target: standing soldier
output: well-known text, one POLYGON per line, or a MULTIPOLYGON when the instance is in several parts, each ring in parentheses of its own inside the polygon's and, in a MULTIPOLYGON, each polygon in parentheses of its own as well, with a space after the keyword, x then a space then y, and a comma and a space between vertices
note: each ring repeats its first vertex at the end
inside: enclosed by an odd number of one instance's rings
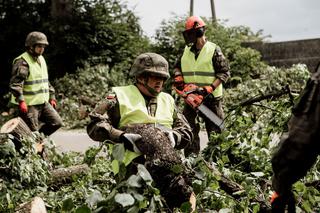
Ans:
MULTIPOLYGON (((167 132, 170 139, 169 151, 173 150, 173 148, 180 149, 184 148, 192 139, 193 135, 190 127, 182 114, 178 112, 171 95, 161 92, 164 82, 169 78, 168 63, 164 57, 154 53, 145 53, 138 56, 135 60, 130 72, 131 76, 135 77, 135 84, 131 85, 111 88, 114 91, 98 104, 94 110, 90 115, 91 121, 87 128, 88 135, 94 140, 103 142, 111 140, 116 143, 123 143, 127 150, 125 159, 131 158, 132 159, 141 152, 146 155, 151 153, 144 153, 139 148, 138 144, 143 139, 143 134, 131 133, 126 132, 126 128, 136 125, 143 124, 151 125, 159 130, 167 132)), ((173 199, 165 199, 170 206, 180 207, 181 203, 186 202, 185 197, 190 198, 193 192, 187 189, 188 192, 184 195, 181 190, 179 196, 173 199)), ((169 183, 160 188, 161 194, 164 191, 168 192, 168 196, 171 196, 169 183)), ((166 174, 152 174, 153 178, 161 180, 165 179, 166 174)), ((151 135, 149 140, 156 138, 158 135, 151 135)), ((134 160, 140 160, 139 163, 143 163, 139 157, 134 160)), ((152 152, 157 153, 154 149, 152 152)), ((160 141, 164 145, 164 141, 160 141)), ((140 147, 144 147, 143 143, 140 147)), ((170 179, 171 182, 175 180, 170 179)), ((177 186, 182 182, 179 182, 177 186)))
MULTIPOLYGON (((225 83, 230 76, 229 65, 220 48, 220 47, 213 43, 208 41, 205 36, 205 23, 199 16, 191 16, 186 20, 185 27, 183 34, 186 44, 182 57, 176 62, 174 70, 174 83, 173 85, 176 90, 182 91, 185 85, 191 83, 200 87, 206 97, 204 101, 204 104, 221 118, 224 117, 222 106, 222 98, 223 90, 222 83, 225 83)), ((197 112, 192 107, 187 104, 185 104, 183 112, 193 130, 194 140, 190 145, 185 148, 185 155, 187 156, 192 153, 198 154, 200 151, 200 141, 199 137, 200 125, 196 122, 197 112)), ((206 129, 209 137, 211 132, 221 132, 220 128, 218 127, 205 117, 203 117, 206 129)))
POLYGON ((19 107, 19 115, 26 123, 32 131, 39 131, 46 135, 50 135, 62 126, 62 120, 55 109, 57 104, 54 93, 54 89, 50 84, 48 78, 48 74, 46 62, 42 55, 48 43, 46 35, 40 32, 32 32, 28 34, 25 42, 26 52, 15 58, 13 62, 12 75, 9 86, 12 94, 11 98, 11 102, 19 107))

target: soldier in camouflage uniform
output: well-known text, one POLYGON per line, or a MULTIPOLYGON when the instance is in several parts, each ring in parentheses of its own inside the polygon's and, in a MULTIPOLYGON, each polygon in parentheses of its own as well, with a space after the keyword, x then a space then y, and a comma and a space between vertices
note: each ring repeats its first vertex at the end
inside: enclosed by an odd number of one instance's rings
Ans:
POLYGON ((298 102, 294 107, 292 111, 292 115, 288 123, 288 132, 283 135, 280 142, 271 159, 273 172, 272 185, 274 192, 271 199, 272 212, 279 213, 287 212, 291 213, 295 212, 295 198, 292 189, 292 185, 301 178, 304 177, 317 160, 320 153, 320 145, 319 141, 320 135, 320 103, 319 99, 320 95, 320 63, 319 63, 314 74, 313 73, 300 97, 298 102))
POLYGON ((43 56, 44 49, 48 44, 46 35, 40 32, 32 32, 27 35, 25 43, 26 51, 13 60, 12 75, 9 86, 11 94, 11 103, 18 107, 19 111, 19 115, 26 123, 32 131, 38 131, 43 133, 46 135, 50 135, 62 126, 62 120, 61 118, 55 109, 57 104, 55 97, 55 91, 49 82, 46 62, 43 56))
MULTIPOLYGON (((185 27, 183 34, 186 44, 182 57, 176 62, 174 70, 174 88, 179 91, 183 90, 185 84, 191 83, 195 84, 201 88, 205 96, 204 104, 214 112, 222 119, 224 116, 222 105, 222 95, 223 91, 222 84, 226 82, 230 76, 229 65, 228 61, 224 56, 219 46, 207 40, 204 34, 205 32, 205 23, 199 16, 191 16, 186 20, 185 27)), ((187 119, 193 131, 194 137, 194 141, 189 146, 185 148, 185 155, 187 156, 192 153, 198 154, 200 150, 200 140, 198 134, 200 130, 200 125, 196 121, 198 114, 189 105, 185 104, 183 113, 187 119)), ((206 130, 209 136, 211 132, 220 132, 220 128, 219 128, 204 116, 203 117, 205 124, 206 130)))
MULTIPOLYGON (((191 129, 184 117, 178 110, 171 95, 161 92, 164 82, 169 78, 168 63, 162 56, 154 53, 145 53, 138 56, 135 60, 130 72, 131 76, 135 77, 135 84, 133 85, 112 88, 113 92, 108 95, 105 99, 100 102, 90 114, 91 121, 87 127, 88 134, 94 141, 105 141, 110 140, 116 143, 124 143, 125 148, 136 153, 140 152, 136 145, 141 139, 141 134, 129 133, 125 131, 126 127, 136 124, 149 124, 164 131, 168 134, 172 146, 177 149, 183 149, 188 143, 192 141, 193 137, 191 129)), ((140 163, 144 162, 139 158, 134 159, 140 163)), ((165 174, 156 174, 160 176, 165 174)))

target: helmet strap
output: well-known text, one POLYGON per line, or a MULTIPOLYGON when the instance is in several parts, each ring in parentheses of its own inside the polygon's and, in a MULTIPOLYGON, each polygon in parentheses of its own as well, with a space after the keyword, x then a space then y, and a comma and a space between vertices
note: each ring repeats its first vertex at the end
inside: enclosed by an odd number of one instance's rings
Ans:
POLYGON ((29 48, 27 49, 30 54, 34 57, 39 57, 40 55, 41 54, 37 54, 35 51, 35 45, 31 47, 27 47, 29 48))
POLYGON ((155 97, 160 93, 158 92, 154 89, 149 86, 148 83, 148 76, 144 76, 144 80, 142 81, 137 78, 137 82, 136 80, 137 84, 138 84, 142 86, 146 89, 149 94, 145 94, 152 97, 155 97))

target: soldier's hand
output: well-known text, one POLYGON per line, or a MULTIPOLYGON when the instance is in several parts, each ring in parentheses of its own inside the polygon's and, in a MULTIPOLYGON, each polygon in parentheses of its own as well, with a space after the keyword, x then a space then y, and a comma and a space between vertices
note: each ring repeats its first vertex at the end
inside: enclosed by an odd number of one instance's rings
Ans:
POLYGON ((171 131, 165 131, 165 133, 169 140, 172 147, 174 148, 176 144, 176 143, 173 132, 171 131))
POLYGON ((28 108, 26 102, 24 101, 20 101, 19 104, 19 108, 20 112, 25 113, 29 112, 28 111, 28 108))
POLYGON ((294 196, 292 192, 290 192, 285 195, 280 195, 276 192, 273 192, 270 203, 271 203, 272 211, 274 213, 284 213, 287 208, 288 212, 289 213, 295 213, 295 200, 294 196))
POLYGON ((125 133, 120 136, 120 141, 124 143, 125 148, 131 151, 138 152, 136 153, 141 153, 139 149, 137 148, 136 143, 137 142, 141 140, 142 138, 143 137, 139 134, 129 133, 125 133))
POLYGON ((176 89, 180 91, 182 91, 184 86, 184 81, 183 76, 179 75, 177 76, 175 76, 174 79, 173 84, 175 88, 176 89))
POLYGON ((56 109, 57 103, 55 99, 50 99, 49 102, 51 106, 55 109, 56 109))
POLYGON ((198 87, 200 88, 198 89, 200 93, 200 94, 205 96, 211 94, 214 90, 213 86, 209 85, 209 86, 198 87))

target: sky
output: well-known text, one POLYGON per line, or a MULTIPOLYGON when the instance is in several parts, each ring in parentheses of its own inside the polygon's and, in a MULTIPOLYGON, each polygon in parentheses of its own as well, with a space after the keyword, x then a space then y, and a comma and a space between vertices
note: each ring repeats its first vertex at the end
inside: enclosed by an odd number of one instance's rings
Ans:
MULTIPOLYGON (((241 25, 249 27, 254 33, 262 29, 264 37, 270 35, 266 40, 273 42, 305 39, 320 38, 320 0, 214 0, 216 15, 217 19, 226 21, 226 26, 239 26, 241 25)), ((126 0, 129 9, 133 10, 140 19, 140 23, 146 35, 150 37, 154 36, 155 30, 159 27, 162 20, 168 20, 176 15, 188 15, 190 8, 190 0, 126 0)), ((211 17, 211 7, 210 0, 194 0, 194 15, 207 17, 211 17)))

